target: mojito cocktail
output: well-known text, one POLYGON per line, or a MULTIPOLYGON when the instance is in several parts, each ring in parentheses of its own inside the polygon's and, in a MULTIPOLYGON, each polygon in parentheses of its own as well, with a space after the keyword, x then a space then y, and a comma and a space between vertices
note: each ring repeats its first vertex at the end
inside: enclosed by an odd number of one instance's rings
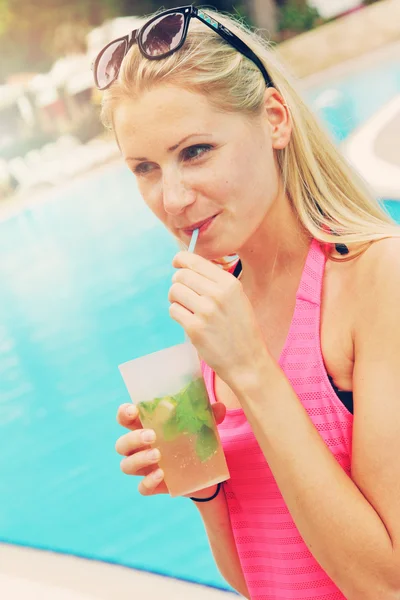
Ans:
POLYGON ((187 495, 225 480, 230 477, 213 414, 195 350, 191 344, 186 343, 122 364, 120 369, 132 399, 137 404, 143 427, 153 429, 157 437, 154 446, 160 450, 161 458, 159 463, 165 474, 165 481, 171 496, 187 495), (156 389, 164 392, 152 395, 156 389), (151 378, 150 371, 154 374, 151 378))

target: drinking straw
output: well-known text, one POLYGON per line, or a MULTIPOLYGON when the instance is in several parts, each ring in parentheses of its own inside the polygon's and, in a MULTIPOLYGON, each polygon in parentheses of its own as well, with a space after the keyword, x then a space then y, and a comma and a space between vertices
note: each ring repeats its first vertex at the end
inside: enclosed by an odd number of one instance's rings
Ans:
POLYGON ((192 235, 188 249, 188 253, 189 252, 193 253, 195 248, 199 233, 199 229, 194 229, 192 235))

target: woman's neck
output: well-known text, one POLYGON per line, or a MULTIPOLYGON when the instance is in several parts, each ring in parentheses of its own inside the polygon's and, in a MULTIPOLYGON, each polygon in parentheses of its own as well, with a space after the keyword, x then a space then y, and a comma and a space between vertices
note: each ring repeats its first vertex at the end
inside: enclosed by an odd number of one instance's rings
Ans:
POLYGON ((285 274, 289 276, 296 276, 298 270, 302 268, 312 239, 309 234, 303 227, 294 211, 288 198, 284 196, 277 200, 258 229, 251 238, 238 252, 242 265, 242 274, 241 281, 246 290, 258 295, 267 292, 275 280, 285 274))

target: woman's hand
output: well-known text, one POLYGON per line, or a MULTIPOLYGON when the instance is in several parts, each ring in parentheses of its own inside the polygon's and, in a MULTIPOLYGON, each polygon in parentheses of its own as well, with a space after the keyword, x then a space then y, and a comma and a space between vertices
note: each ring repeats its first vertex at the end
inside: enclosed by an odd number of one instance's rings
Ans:
POLYGON ((158 462, 160 458, 160 453, 158 449, 154 447, 156 437, 154 431, 149 429, 143 429, 139 416, 138 408, 132 404, 124 404, 119 407, 117 414, 117 422, 122 426, 131 431, 123 435, 117 440, 115 448, 118 453, 125 457, 120 463, 121 469, 125 474, 143 476, 143 478, 140 482, 138 488, 139 493, 145 496, 166 493, 168 492, 164 479, 164 472, 158 467, 158 462))
POLYGON ((267 350, 252 307, 239 281, 232 275, 200 256, 187 252, 178 252, 173 261, 173 266, 178 269, 172 279, 173 283, 169 292, 170 316, 183 327, 203 360, 233 389, 242 376, 246 377, 262 360, 267 350))
MULTIPOLYGON (((167 487, 164 481, 164 473, 159 467, 158 462, 160 458, 160 453, 157 447, 157 442, 154 430, 144 429, 140 421, 138 410, 136 406, 132 404, 124 404, 119 407, 117 414, 117 422, 122 426, 131 431, 123 435, 116 441, 116 451, 121 455, 125 457, 121 462, 121 469, 125 474, 143 476, 143 478, 140 482, 138 488, 139 493, 145 496, 168 493, 167 487), (153 451, 157 454, 152 455, 153 451)), ((224 420, 226 412, 225 406, 221 403, 214 403, 212 407, 217 424, 219 424, 224 420)), ((196 496, 205 497, 212 494, 202 494, 201 490, 196 496)))

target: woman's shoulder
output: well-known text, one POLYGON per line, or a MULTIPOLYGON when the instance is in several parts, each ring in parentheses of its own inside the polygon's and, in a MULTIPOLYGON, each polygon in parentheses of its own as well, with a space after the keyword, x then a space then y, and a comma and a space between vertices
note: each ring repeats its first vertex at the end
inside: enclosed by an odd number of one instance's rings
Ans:
POLYGON ((326 282, 326 294, 334 299, 329 302, 330 309, 336 302, 345 307, 346 313, 354 324, 367 319, 374 318, 376 311, 389 306, 389 301, 398 298, 400 307, 400 237, 391 237, 369 243, 349 245, 349 253, 344 261, 340 260, 329 261, 327 272, 328 276, 326 282))
POLYGON ((355 301, 361 318, 374 318, 377 310, 391 310, 396 306, 400 306, 400 237, 391 237, 372 242, 367 249, 354 259, 354 265, 352 270, 353 288, 355 292, 355 301))
POLYGON ((400 277, 400 236, 398 237, 390 237, 375 241, 369 244, 367 248, 358 255, 355 259, 355 271, 364 279, 368 279, 370 285, 379 278, 389 276, 396 277, 400 277))

